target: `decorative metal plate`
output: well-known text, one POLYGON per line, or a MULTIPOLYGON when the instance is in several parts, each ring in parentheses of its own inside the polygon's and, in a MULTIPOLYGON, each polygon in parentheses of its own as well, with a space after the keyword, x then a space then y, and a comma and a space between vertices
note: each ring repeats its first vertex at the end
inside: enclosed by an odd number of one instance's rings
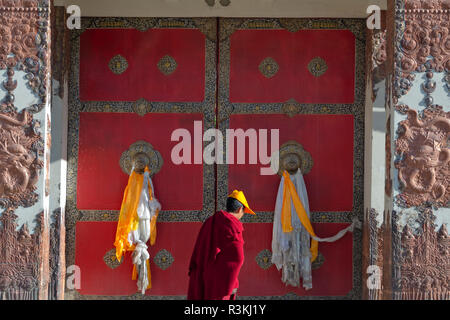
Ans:
POLYGON ((119 75, 126 71, 128 67, 128 63, 126 59, 121 55, 120 54, 115 56, 110 60, 108 65, 110 70, 115 74, 119 75))
POLYGON ((319 77, 321 76, 327 71, 328 67, 326 63, 322 58, 318 57, 316 57, 310 61, 308 65, 308 69, 312 75, 316 76, 314 77, 319 77))
POLYGON ((161 155, 158 151, 154 149, 152 145, 145 141, 137 141, 130 146, 129 149, 123 152, 119 162, 122 171, 128 175, 131 173, 133 159, 136 154, 141 153, 145 153, 148 157, 150 161, 148 166, 152 176, 153 175, 159 172, 163 164, 163 160, 161 155))
POLYGON ((316 259, 311 265, 311 269, 314 270, 318 269, 322 266, 325 261, 325 259, 321 252, 319 251, 316 259))
POLYGON ((169 268, 172 264, 174 261, 174 259, 171 253, 165 249, 162 249, 156 254, 153 260, 154 262, 160 269, 165 270, 169 268))
POLYGON ((272 265, 271 259, 272 257, 272 253, 270 250, 266 249, 265 249, 261 251, 260 251, 256 257, 255 259, 258 266, 265 270, 269 269, 272 265))
POLYGON ((286 114, 287 115, 291 118, 300 112, 301 107, 299 103, 294 99, 292 99, 285 103, 284 103, 281 109, 282 113, 286 114))
POLYGON ((116 254, 116 250, 115 248, 106 252, 104 256, 103 255, 103 259, 105 263, 109 268, 114 269, 121 265, 124 259, 123 260, 123 255, 120 261, 117 260, 116 254))
POLYGON ((272 77, 277 73, 279 69, 279 65, 278 64, 273 58, 269 57, 267 57, 260 63, 259 68, 260 72, 267 78, 271 78, 272 77))
POLYGON ((139 115, 139 116, 143 116, 149 112, 150 112, 152 108, 151 104, 145 99, 144 98, 137 100, 132 107, 133 111, 139 115))
POLYGON ((289 154, 295 154, 301 159, 301 163, 300 168, 303 175, 304 175, 310 172, 313 166, 313 160, 311 155, 308 151, 304 150, 303 146, 297 142, 292 140, 285 143, 280 147, 279 152, 279 162, 280 164, 278 174, 281 175, 284 170, 282 166, 282 159, 289 154))
POLYGON ((157 65, 158 69, 165 75, 169 75, 173 73, 176 69, 177 67, 177 63, 174 58, 168 55, 166 55, 160 59, 157 65))

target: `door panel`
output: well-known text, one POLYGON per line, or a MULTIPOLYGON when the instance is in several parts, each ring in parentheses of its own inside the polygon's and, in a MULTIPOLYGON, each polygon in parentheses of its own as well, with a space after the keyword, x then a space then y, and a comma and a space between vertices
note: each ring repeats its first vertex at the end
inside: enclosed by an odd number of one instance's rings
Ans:
MULTIPOLYGON (((363 220, 363 161, 364 139, 364 67, 365 63, 364 20, 342 19, 224 19, 219 20, 220 58, 218 117, 219 127, 225 137, 227 129, 256 129, 279 129, 280 145, 290 140, 296 140, 311 155, 313 165, 311 171, 304 175, 311 209, 311 219, 317 234, 324 237, 332 235, 349 224, 354 215, 363 220)), ((309 296, 324 297, 357 298, 361 297, 361 234, 358 230, 335 243, 319 243, 319 258, 313 265, 313 289, 306 291, 301 288, 285 287, 281 280, 281 273, 273 266, 267 266, 264 261, 270 261, 273 215, 280 176, 260 176, 260 168, 268 166, 260 164, 237 164, 236 149, 234 164, 218 165, 217 198, 218 208, 224 208, 226 194, 235 189, 243 189, 256 216, 244 215, 245 222, 246 260, 240 276, 240 294, 244 296, 303 299, 309 296)))
POLYGON ((161 169, 153 178, 156 196, 163 206, 158 219, 156 244, 150 248, 151 259, 152 289, 147 292, 147 299, 155 296, 180 297, 187 295, 187 266, 201 222, 215 211, 215 182, 213 165, 194 164, 194 150, 191 150, 191 163, 176 165, 171 159, 171 151, 178 141, 171 141, 171 136, 175 129, 184 129, 192 138, 200 138, 202 148, 202 132, 214 127, 216 92, 216 19, 108 18, 82 18, 82 29, 72 31, 71 74, 70 81, 68 189, 66 222, 67 232, 66 251, 67 265, 79 265, 81 273, 81 288, 77 290, 66 290, 66 297, 76 299, 118 299, 122 296, 135 294, 138 299, 136 282, 131 279, 132 266, 129 252, 121 264, 113 258, 115 233, 123 194, 128 178, 120 166, 121 155, 135 142, 144 140, 160 153, 163 161, 161 169), (201 122, 202 130, 194 133, 194 121, 201 122))
MULTIPOLYGON (((80 294, 97 298, 101 296, 124 296, 136 294, 136 281, 131 279, 131 275, 133 267, 130 254, 126 254, 122 264, 113 269, 104 262, 112 256, 107 253, 112 249, 111 245, 114 241, 117 222, 79 221, 76 228, 76 245, 77 253, 75 261, 82 271, 80 294)), ((145 293, 149 296, 181 296, 186 295, 188 282, 186 261, 189 261, 195 242, 196 238, 201 226, 201 222, 159 222, 157 228, 157 240, 154 246, 149 247, 149 253, 152 260, 150 265, 152 280, 152 288, 145 293)))
POLYGON ((159 201, 164 204, 164 210, 202 210, 203 204, 203 164, 193 164, 193 156, 190 164, 175 165, 171 160, 171 149, 167 147, 173 131, 179 128, 185 128, 193 135, 193 121, 203 121, 203 115, 199 113, 181 114, 147 114, 143 117, 133 113, 104 113, 81 112, 80 116, 79 147, 77 186, 77 208, 81 210, 120 210, 124 189, 128 180, 128 175, 117 169, 122 152, 135 142, 141 140, 149 141, 155 149, 160 151, 164 163, 160 171, 152 178, 155 188, 155 193, 159 201), (183 184, 173 182, 183 180, 183 184))
MULTIPOLYGON (((278 298, 285 297, 299 298, 306 296, 344 296, 350 292, 352 288, 352 234, 348 234, 335 243, 325 243, 319 245, 319 250, 321 254, 320 260, 324 259, 319 268, 312 271, 313 283, 313 288, 307 291, 302 288, 297 288, 290 286, 286 286, 281 281, 281 274, 274 265, 268 266, 264 261, 266 250, 271 249, 272 233, 272 223, 246 223, 244 227, 245 253, 245 261, 241 271, 239 279, 240 285, 239 292, 241 296, 252 296, 261 297, 273 296, 278 298)), ((317 234, 326 236, 333 235, 349 225, 344 223, 313 223, 313 227, 317 234)))
MULTIPOLYGON (((354 99, 355 57, 355 35, 348 30, 301 30, 294 32, 284 30, 238 29, 230 37, 230 102, 236 103, 281 102, 293 99, 303 103, 353 103, 354 99), (315 75, 308 70, 310 62, 319 56, 325 63, 326 72, 321 76, 315 75), (264 60, 270 58, 274 65, 270 71, 275 74, 264 74, 260 69, 264 60), (336 54, 336 52, 345 52, 345 54, 336 54)), ((320 63, 319 59, 316 63, 320 63)))
MULTIPOLYGON (((311 211, 351 211, 353 204, 353 129, 354 117, 350 115, 335 115, 319 114, 309 115, 301 114, 291 117, 285 115, 241 114, 232 114, 230 118, 230 129, 241 129, 245 130, 253 128, 257 131, 264 129, 270 130, 275 129, 280 129, 280 146, 284 143, 295 138, 311 154, 313 161, 312 169, 305 177, 305 183, 307 187, 309 203, 311 211)), ((252 209, 259 211, 273 211, 280 179, 279 175, 259 175, 261 166, 255 165, 229 165, 228 174, 228 192, 232 191, 233 186, 239 186, 244 190, 247 197, 253 200, 252 209)), ((233 153, 237 156, 237 150, 233 153)))
POLYGON ((80 100, 85 101, 112 101, 132 101, 144 98, 150 101, 161 101, 200 102, 204 100, 205 74, 205 35, 198 29, 168 29, 152 28, 145 31, 133 29, 93 29, 87 30, 82 34, 80 44, 80 100), (111 73, 111 65, 121 64, 118 69, 111 73))

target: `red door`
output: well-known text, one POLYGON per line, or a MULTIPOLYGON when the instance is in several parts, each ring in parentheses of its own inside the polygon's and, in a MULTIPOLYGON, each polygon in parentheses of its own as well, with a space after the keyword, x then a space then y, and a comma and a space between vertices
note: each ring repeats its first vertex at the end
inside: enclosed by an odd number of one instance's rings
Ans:
POLYGON ((255 218, 245 217, 245 261, 240 278, 239 296, 269 296, 278 298, 292 292, 297 299, 306 296, 345 296, 356 299, 360 294, 361 234, 348 235, 336 243, 319 245, 320 260, 313 272, 313 289, 309 291, 283 286, 279 272, 269 263, 273 213, 279 176, 259 176, 260 165, 208 165, 195 158, 194 145, 208 128, 217 128, 224 132, 229 128, 280 129, 280 145, 289 140, 297 140, 311 153, 314 163, 311 172, 305 176, 315 230, 319 236, 329 236, 350 222, 353 215, 362 216, 363 128, 364 96, 363 67, 364 45, 361 41, 364 21, 348 20, 344 26, 340 20, 262 19, 166 18, 84 18, 84 29, 73 34, 70 93, 68 197, 66 218, 67 236, 67 265, 78 265, 81 272, 81 288, 66 291, 75 298, 110 298, 136 294, 136 283, 131 278, 132 265, 129 253, 121 264, 113 259, 115 230, 127 177, 119 165, 121 155, 136 141, 145 140, 160 152, 163 162, 161 169, 153 178, 156 196, 163 206, 158 220, 156 244, 150 248, 152 284, 145 297, 184 297, 187 291, 187 268, 194 243, 202 221, 217 209, 222 209, 228 192, 236 188, 244 190, 250 204, 257 213, 255 218), (176 142, 170 140, 175 129, 186 129, 192 138, 191 163, 176 165, 170 157, 176 142), (195 120, 203 126, 200 132, 193 129, 195 120))

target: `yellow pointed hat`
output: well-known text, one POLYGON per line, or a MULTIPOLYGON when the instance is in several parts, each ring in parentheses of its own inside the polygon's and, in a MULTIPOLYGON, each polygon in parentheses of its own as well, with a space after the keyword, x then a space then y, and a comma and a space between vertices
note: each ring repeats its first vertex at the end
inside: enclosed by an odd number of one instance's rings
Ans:
POLYGON ((242 191, 234 190, 228 197, 234 198, 235 199, 242 203, 244 206, 244 212, 247 213, 255 215, 255 214, 250 208, 245 197, 243 192, 242 191))

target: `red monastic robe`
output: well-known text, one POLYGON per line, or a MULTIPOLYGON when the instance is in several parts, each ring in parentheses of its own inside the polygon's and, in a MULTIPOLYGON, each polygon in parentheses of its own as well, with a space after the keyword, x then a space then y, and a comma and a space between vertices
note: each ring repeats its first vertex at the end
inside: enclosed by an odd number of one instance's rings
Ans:
POLYGON ((244 243, 242 233, 244 229, 242 223, 230 213, 223 211, 219 211, 205 221, 199 233, 190 262, 189 269, 189 274, 190 278, 187 298, 190 300, 220 300, 229 298, 233 290, 239 288, 238 276, 244 261, 244 252, 243 247, 244 243))

